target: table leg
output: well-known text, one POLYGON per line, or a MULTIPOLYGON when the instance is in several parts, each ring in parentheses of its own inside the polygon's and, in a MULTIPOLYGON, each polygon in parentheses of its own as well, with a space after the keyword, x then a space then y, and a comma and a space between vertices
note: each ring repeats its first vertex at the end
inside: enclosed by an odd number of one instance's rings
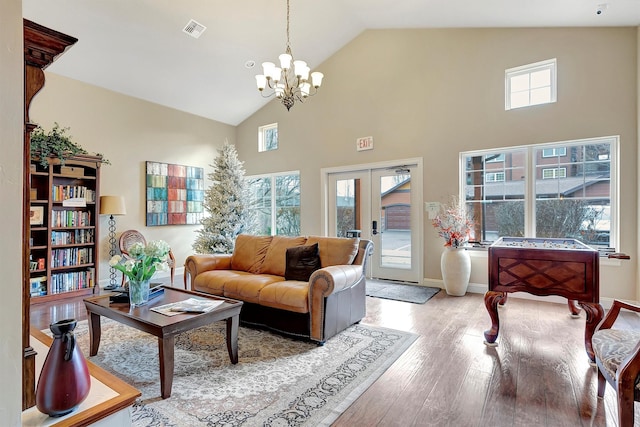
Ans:
POLYGON ((485 340, 485 344, 492 346, 495 346, 499 331, 499 316, 497 307, 499 303, 503 304, 506 299, 506 293, 493 291, 488 291, 484 297, 485 306, 490 316, 492 323, 492 325, 490 329, 484 332, 485 340))
POLYGON ((238 364, 238 338, 239 318, 239 314, 226 319, 227 345, 228 351, 230 358, 232 364, 238 364))
POLYGON ((171 335, 163 338, 158 338, 160 372, 161 394, 163 399, 169 398, 171 394, 174 369, 174 352, 175 336, 171 335))
POLYGON ((585 337, 585 346, 587 354, 591 362, 595 364, 595 356, 592 345, 592 337, 596 327, 600 322, 604 315, 603 307, 599 303, 583 302, 577 303, 584 309, 586 314, 585 337))
POLYGON ((571 317, 579 317, 580 311, 581 310, 579 306, 578 305, 578 301, 569 299, 568 302, 568 306, 570 313, 571 317))
POLYGON ((90 313, 88 317, 89 336, 90 342, 90 356, 95 356, 98 352, 101 336, 101 326, 100 315, 94 313, 90 313))

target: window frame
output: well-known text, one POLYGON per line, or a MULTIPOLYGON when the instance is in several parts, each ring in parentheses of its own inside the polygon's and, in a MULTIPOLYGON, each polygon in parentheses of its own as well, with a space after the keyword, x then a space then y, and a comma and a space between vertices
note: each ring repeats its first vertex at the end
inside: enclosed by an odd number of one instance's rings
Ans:
POLYGON ((555 167, 551 168, 542 168, 541 171, 542 179, 550 179, 565 178, 567 177, 566 173, 567 169, 566 167, 555 167), (551 176, 545 176, 545 172, 547 172, 548 171, 553 171, 551 176), (559 173, 562 171, 564 173, 559 173))
POLYGON ((544 105, 557 102, 557 59, 555 58, 515 67, 505 70, 505 110, 509 110, 529 107, 539 105, 544 105), (512 83, 512 79, 519 76, 528 75, 530 80, 531 74, 541 71, 549 69, 550 73, 550 100, 546 102, 531 104, 531 93, 534 88, 528 87, 529 103, 525 105, 512 106, 512 93, 511 89, 512 83))
POLYGON ((465 190, 468 185, 466 177, 466 159, 470 157, 482 156, 499 152, 525 151, 524 172, 525 176, 524 187, 524 204, 525 208, 524 229, 525 237, 533 238, 535 234, 536 168, 545 164, 535 164, 536 149, 541 151, 546 148, 559 148, 563 145, 567 147, 591 145, 606 143, 610 143, 610 153, 608 161, 610 162, 609 185, 610 194, 609 199, 610 218, 609 247, 619 249, 620 241, 620 221, 619 188, 620 178, 619 173, 620 167, 619 163, 620 135, 566 141, 486 149, 461 152, 459 156, 459 200, 466 200, 465 190))
POLYGON ((279 206, 277 205, 276 182, 278 177, 285 176, 297 175, 300 189, 299 191, 300 197, 299 203, 300 209, 299 222, 298 226, 301 230, 302 206, 302 184, 301 175, 299 170, 295 170, 293 171, 288 171, 264 174, 246 175, 245 178, 248 187, 251 188, 250 181, 256 179, 262 179, 269 178, 271 183, 270 218, 270 235, 273 236, 277 235, 277 210, 279 206))
POLYGON ((278 124, 277 122, 269 124, 263 125, 258 127, 258 152, 265 152, 277 150, 279 145, 278 124), (274 129, 276 130, 276 140, 275 147, 269 149, 266 145, 267 138, 266 137, 267 132, 274 129))
POLYGON ((542 155, 543 158, 547 158, 560 157, 566 156, 566 147, 555 147, 553 148, 542 149, 541 151, 542 155), (550 150, 551 154, 546 154, 545 152, 550 150))

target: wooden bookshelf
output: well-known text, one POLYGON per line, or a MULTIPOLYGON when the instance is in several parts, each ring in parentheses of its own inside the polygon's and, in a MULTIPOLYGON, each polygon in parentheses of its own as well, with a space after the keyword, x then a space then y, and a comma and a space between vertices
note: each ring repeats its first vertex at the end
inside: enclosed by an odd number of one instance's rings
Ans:
POLYGON ((97 264, 98 260, 99 244, 97 221, 99 213, 99 183, 102 160, 101 156, 77 155, 62 162, 57 158, 48 158, 45 166, 36 158, 30 161, 30 210, 29 263, 30 299, 32 304, 73 297, 93 294, 98 278, 97 264))

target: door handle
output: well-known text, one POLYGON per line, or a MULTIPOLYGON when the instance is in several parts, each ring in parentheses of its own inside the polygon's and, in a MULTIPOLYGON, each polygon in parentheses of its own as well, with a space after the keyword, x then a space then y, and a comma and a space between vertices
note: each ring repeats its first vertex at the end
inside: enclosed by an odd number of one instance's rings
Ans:
POLYGON ((378 234, 377 225, 377 221, 373 220, 375 221, 372 221, 372 235, 376 235, 378 234))

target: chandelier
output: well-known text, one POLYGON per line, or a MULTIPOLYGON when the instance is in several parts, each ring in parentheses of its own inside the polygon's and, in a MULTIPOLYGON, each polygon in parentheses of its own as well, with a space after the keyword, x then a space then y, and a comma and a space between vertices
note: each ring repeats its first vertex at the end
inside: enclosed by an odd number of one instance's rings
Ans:
POLYGON ((262 63, 263 73, 255 76, 258 89, 264 98, 275 95, 288 110, 294 105, 296 101, 303 102, 307 97, 315 95, 322 82, 323 74, 319 72, 314 72, 310 74, 310 69, 305 61, 298 60, 294 60, 292 55, 290 43, 290 25, 289 0, 287 0, 286 31, 286 36, 287 40, 285 53, 279 55, 280 67, 278 67, 272 62, 266 62, 262 63), (269 93, 265 92, 266 87, 273 91, 269 93), (311 76, 311 82, 309 82, 309 76, 311 76))

